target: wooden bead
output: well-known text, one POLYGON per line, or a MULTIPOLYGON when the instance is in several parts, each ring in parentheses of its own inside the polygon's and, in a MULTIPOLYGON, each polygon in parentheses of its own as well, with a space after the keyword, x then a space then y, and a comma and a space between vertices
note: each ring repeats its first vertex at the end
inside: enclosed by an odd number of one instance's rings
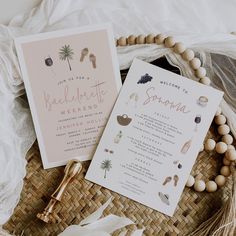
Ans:
POLYGON ((115 44, 117 48, 118 45, 118 39, 115 39, 115 44))
POLYGON ((207 139, 207 141, 206 141, 204 146, 206 151, 210 151, 214 150, 215 146, 216 146, 216 142, 212 139, 207 139))
POLYGON ((228 150, 235 150, 235 147, 232 145, 228 145, 227 151, 228 150))
POLYGON ((135 45, 136 43, 136 36, 132 35, 130 35, 127 40, 129 45, 135 45))
POLYGON ((221 175, 222 175, 226 177, 230 176, 231 173, 230 168, 229 166, 223 166, 220 171, 221 175))
POLYGON ((191 175, 190 174, 186 184, 187 187, 192 187, 194 185, 195 181, 194 177, 191 175))
POLYGON ((202 78, 200 78, 199 82, 205 85, 210 85, 211 81, 210 78, 209 78, 205 76, 202 78))
POLYGON ((202 67, 199 67, 196 71, 195 73, 198 78, 202 78, 206 76, 206 69, 202 67))
POLYGON ((118 45, 121 46, 126 46, 127 45, 127 41, 126 37, 120 37, 118 40, 118 45))
POLYGON ((217 175, 219 176, 216 176, 215 180, 216 184, 220 187, 224 186, 226 182, 226 180, 225 176, 221 175, 217 175))
POLYGON ((167 37, 164 41, 164 43, 167 48, 171 48, 175 45, 175 41, 173 37, 171 36, 167 37))
POLYGON ((225 157, 230 161, 235 161, 236 159, 236 150, 228 150, 226 153, 225 157))
POLYGON ((164 43, 164 41, 166 37, 164 34, 158 34, 155 38, 155 43, 159 45, 164 43))
POLYGON ((153 34, 149 34, 146 38, 146 42, 147 44, 151 44, 154 43, 155 39, 155 35, 153 34))
POLYGON ((194 184, 194 188, 197 192, 201 192, 204 191, 206 186, 204 181, 200 180, 196 180, 194 184))
POLYGON ((214 120, 217 125, 222 125, 226 123, 226 117, 225 116, 221 114, 221 115, 216 116, 214 120))
POLYGON ((217 132, 221 135, 225 135, 229 133, 230 131, 230 129, 228 125, 224 124, 222 125, 220 125, 217 130, 219 131, 217 132))
POLYGON ((218 108, 215 115, 216 116, 220 115, 222 111, 220 106, 219 108, 218 106, 218 108))
POLYGON ((192 69, 196 70, 197 69, 201 66, 201 61, 197 58, 193 58, 189 63, 192 68, 192 69))
POLYGON ((231 165, 231 161, 229 161, 226 157, 226 155, 223 159, 223 163, 226 167, 227 166, 231 165))
POLYGON ((219 142, 217 143, 215 149, 216 147, 216 152, 220 154, 222 154, 226 152, 228 147, 226 143, 222 142, 219 142))
POLYGON ((215 192, 217 189, 217 184, 213 181, 208 181, 206 184, 206 191, 209 192, 215 192))
POLYGON ((145 44, 145 36, 143 35, 139 35, 136 40, 136 43, 139 44, 145 44))
POLYGON ((185 45, 183 43, 179 42, 177 42, 174 47, 174 51, 175 53, 182 54, 186 49, 185 45))
POLYGON ((227 134, 222 137, 222 141, 226 143, 228 145, 233 143, 233 137, 229 134, 227 134))
POLYGON ((186 49, 183 53, 182 55, 183 59, 187 61, 191 61, 194 57, 194 52, 190 49, 186 49))

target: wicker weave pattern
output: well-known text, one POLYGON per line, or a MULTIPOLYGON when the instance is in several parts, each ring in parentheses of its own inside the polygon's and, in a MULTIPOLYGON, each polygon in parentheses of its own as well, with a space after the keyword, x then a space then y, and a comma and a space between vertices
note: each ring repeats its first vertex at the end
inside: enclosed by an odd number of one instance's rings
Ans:
MULTIPOLYGON (((24 181, 24 187, 22 193, 20 202, 16 208, 14 214, 9 221, 3 228, 17 235, 21 235, 31 236, 29 235, 37 236, 56 235, 65 229, 68 225, 77 224, 83 219, 94 211, 106 201, 111 196, 113 196, 113 201, 105 211, 104 215, 113 214, 121 216, 126 216, 132 220, 137 224, 127 227, 130 233, 136 228, 146 227, 144 235, 170 236, 179 235, 187 235, 191 232, 202 222, 214 213, 222 204, 227 199, 227 195, 232 183, 229 179, 225 187, 213 193, 197 193, 190 189, 185 188, 175 214, 172 218, 166 216, 154 210, 111 191, 85 180, 84 176, 90 162, 84 163, 83 173, 78 176, 70 185, 67 190, 61 203, 56 206, 56 213, 55 218, 57 222, 50 224, 45 224, 36 218, 36 214, 42 211, 48 202, 51 195, 58 185, 63 176, 63 167, 43 170, 39 150, 36 142, 28 154, 27 176, 24 181)), ((205 180, 214 178, 219 171, 222 161, 217 154, 212 155, 203 151, 198 157, 197 161, 193 169, 192 174, 197 175, 205 180)), ((212 127, 208 133, 207 137, 216 136, 215 127, 212 127)), ((118 235, 120 231, 114 233, 114 235, 118 235)))

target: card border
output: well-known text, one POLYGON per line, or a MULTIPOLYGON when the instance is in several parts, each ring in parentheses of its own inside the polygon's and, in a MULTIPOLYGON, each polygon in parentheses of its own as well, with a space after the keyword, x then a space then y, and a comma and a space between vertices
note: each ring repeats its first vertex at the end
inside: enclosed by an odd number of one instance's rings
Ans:
MULTIPOLYGON (((51 39, 59 37, 63 37, 67 36, 74 35, 96 31, 106 30, 107 32, 109 45, 111 53, 112 63, 114 72, 117 94, 118 95, 122 85, 117 54, 117 53, 113 36, 114 36, 112 26, 111 24, 100 24, 96 25, 80 27, 43 33, 15 38, 14 40, 17 54, 19 63, 21 70, 22 75, 22 79, 24 83, 27 96, 31 112, 36 134, 39 146, 42 161, 44 169, 46 169, 61 166, 67 164, 68 160, 55 162, 49 162, 47 156, 47 152, 46 152, 44 139, 42 133, 40 124, 38 119, 37 110, 35 105, 35 101, 30 83, 30 79, 27 68, 22 48, 22 44, 27 43, 43 40, 51 39)), ((77 159, 81 161, 91 160, 90 155, 84 155, 82 156, 71 157, 71 159, 77 159)))

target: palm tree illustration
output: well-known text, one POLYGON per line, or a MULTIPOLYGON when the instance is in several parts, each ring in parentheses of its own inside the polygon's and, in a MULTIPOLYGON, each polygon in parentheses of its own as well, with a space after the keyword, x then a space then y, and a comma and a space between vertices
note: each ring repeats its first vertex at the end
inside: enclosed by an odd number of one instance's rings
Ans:
POLYGON ((72 70, 70 62, 70 60, 73 60, 73 56, 74 54, 73 49, 71 49, 70 45, 66 45, 64 46, 60 49, 59 54, 60 60, 67 61, 70 71, 72 70))
POLYGON ((104 178, 106 178, 107 171, 111 171, 110 170, 112 167, 111 160, 104 160, 101 164, 101 169, 105 170, 104 171, 104 178))

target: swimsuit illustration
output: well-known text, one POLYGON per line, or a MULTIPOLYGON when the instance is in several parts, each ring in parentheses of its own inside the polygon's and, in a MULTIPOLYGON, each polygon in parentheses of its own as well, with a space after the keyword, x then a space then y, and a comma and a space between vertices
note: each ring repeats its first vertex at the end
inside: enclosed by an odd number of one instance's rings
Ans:
POLYGON ((106 152, 112 154, 115 152, 113 150, 105 149, 104 148, 104 152, 106 152))
POLYGON ((138 84, 144 84, 151 81, 153 78, 154 77, 150 76, 147 72, 145 75, 141 76, 141 77, 137 83, 138 84))
POLYGON ((117 116, 117 122, 122 126, 128 126, 132 120, 133 119, 127 116, 129 115, 123 114, 122 116, 120 115, 117 116))

